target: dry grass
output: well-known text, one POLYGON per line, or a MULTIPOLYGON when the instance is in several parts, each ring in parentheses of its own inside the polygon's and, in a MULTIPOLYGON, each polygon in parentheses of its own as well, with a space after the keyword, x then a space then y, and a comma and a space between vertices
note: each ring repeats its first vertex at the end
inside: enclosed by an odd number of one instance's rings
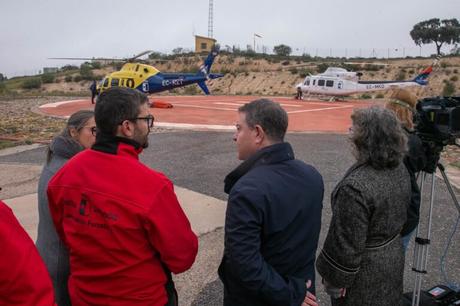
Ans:
POLYGON ((0 114, 0 139, 21 143, 45 142, 50 140, 53 136, 63 128, 65 124, 65 120, 41 115, 33 111, 40 105, 61 100, 65 100, 61 97, 34 97, 36 98, 16 99, 6 99, 0 100, 0 108, 2 111, 0 114))

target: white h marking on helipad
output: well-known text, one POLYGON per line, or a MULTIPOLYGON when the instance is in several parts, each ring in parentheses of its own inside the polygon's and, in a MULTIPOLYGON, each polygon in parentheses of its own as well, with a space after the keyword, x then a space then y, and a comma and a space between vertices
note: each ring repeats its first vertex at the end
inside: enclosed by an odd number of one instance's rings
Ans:
POLYGON ((341 109, 346 108, 350 108, 354 106, 347 105, 349 106, 344 106, 332 107, 316 109, 304 110, 290 111, 286 113, 290 114, 299 113, 309 112, 313 112, 327 110, 341 109))

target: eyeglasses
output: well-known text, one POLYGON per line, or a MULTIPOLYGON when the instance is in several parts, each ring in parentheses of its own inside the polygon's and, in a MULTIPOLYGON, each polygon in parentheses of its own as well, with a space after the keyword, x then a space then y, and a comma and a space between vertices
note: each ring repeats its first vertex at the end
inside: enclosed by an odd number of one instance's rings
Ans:
POLYGON ((147 124, 149 128, 152 128, 154 123, 154 117, 153 115, 149 115, 144 117, 139 117, 127 119, 123 120, 120 124, 121 124, 126 120, 132 121, 141 120, 146 120, 147 124))
POLYGON ((134 118, 126 119, 119 123, 121 125, 126 120, 132 121, 141 120, 146 120, 147 124, 149 128, 152 128, 154 123, 154 116, 150 114, 144 117, 138 117, 134 118))
POLYGON ((137 119, 146 120, 147 124, 149 128, 152 128, 154 123, 154 117, 153 115, 149 115, 145 117, 138 117, 134 119, 137 119))
POLYGON ((87 128, 92 132, 90 133, 94 136, 96 136, 97 132, 97 128, 95 126, 91 127, 89 126, 85 126, 81 128, 87 128))

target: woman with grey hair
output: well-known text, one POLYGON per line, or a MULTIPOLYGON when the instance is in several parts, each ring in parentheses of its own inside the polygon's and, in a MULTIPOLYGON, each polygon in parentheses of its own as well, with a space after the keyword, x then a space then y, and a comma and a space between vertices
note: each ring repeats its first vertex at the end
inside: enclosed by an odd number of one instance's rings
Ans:
POLYGON ((64 130, 57 136, 53 138, 47 150, 47 159, 39 180, 38 191, 38 207, 39 217, 38 232, 36 244, 38 250, 47 268, 52 280, 55 294, 56 302, 59 306, 66 305, 70 305, 70 301, 67 288, 67 281, 69 273, 69 262, 67 249, 57 235, 50 213, 48 205, 47 190, 48 182, 61 167, 71 158, 79 152, 92 146, 95 141, 96 129, 94 116, 94 112, 90 110, 82 110, 71 115, 64 130))
POLYGON ((406 151, 407 139, 394 113, 386 109, 378 107, 355 110, 351 116, 353 125, 350 129, 350 139, 353 145, 356 162, 347 172, 335 188, 331 196, 332 217, 327 237, 316 264, 317 270, 322 277, 326 291, 331 297, 332 305, 370 305, 374 306, 385 305, 400 305, 402 299, 404 256, 400 233, 406 219, 406 206, 410 201, 411 192, 409 175, 402 161, 406 151))

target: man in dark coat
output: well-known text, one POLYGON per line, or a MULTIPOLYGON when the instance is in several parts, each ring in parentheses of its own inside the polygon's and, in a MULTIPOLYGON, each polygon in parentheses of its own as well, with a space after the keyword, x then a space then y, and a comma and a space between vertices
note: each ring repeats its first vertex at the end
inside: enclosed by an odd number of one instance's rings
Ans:
POLYGON ((315 168, 295 159, 291 145, 283 141, 287 129, 288 121, 287 115, 280 105, 269 100, 261 99, 244 105, 239 109, 236 126, 237 130, 233 138, 237 145, 238 158, 245 161, 225 178, 225 192, 229 194, 225 225, 225 246, 224 255, 219 268, 219 275, 224 285, 224 305, 252 306, 263 305, 316 305, 314 294, 315 272, 314 267, 315 257, 321 224, 321 214, 324 189, 322 178, 315 168))
POLYGON ((91 92, 92 97, 91 98, 91 103, 94 104, 95 102, 94 100, 98 93, 97 88, 97 84, 95 80, 94 79, 89 88, 91 92))

